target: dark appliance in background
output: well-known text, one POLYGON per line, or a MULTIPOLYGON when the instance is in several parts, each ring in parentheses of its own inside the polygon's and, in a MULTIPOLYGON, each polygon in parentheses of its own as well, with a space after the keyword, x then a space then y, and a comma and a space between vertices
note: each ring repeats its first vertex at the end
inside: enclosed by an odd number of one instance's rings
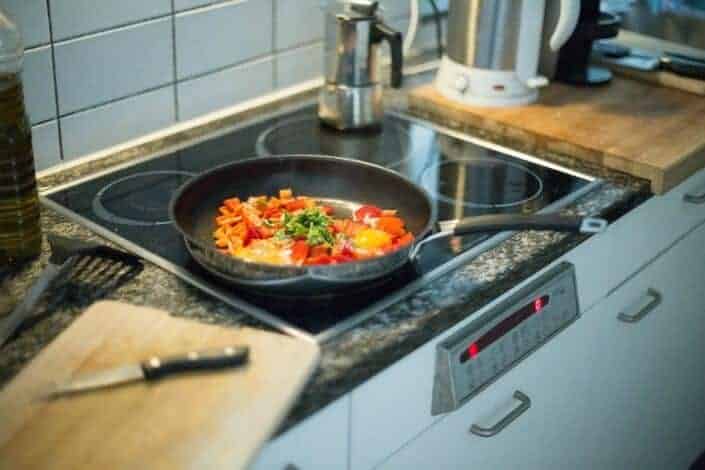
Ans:
POLYGON ((548 46, 549 34, 559 15, 559 4, 557 0, 547 0, 540 63, 540 71, 550 79, 574 85, 589 86, 605 84, 611 80, 612 74, 608 69, 589 64, 593 41, 611 38, 618 36, 620 24, 620 19, 617 15, 600 11, 600 0, 582 0, 578 23, 572 35, 557 53, 551 51, 548 46))

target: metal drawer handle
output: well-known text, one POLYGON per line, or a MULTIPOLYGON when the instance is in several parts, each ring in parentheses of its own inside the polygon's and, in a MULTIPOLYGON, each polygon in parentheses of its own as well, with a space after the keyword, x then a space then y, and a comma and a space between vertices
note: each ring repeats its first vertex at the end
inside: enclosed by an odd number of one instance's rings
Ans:
POLYGON ((702 191, 698 193, 688 193, 683 196, 683 201, 687 203, 696 204, 700 205, 701 204, 705 203, 705 190, 702 191))
POLYGON ((530 408, 531 404, 531 400, 527 395, 517 389, 513 394, 513 398, 521 402, 520 404, 511 410, 507 415, 492 426, 487 428, 474 424, 470 427, 470 432, 481 437, 491 437, 499 433, 522 414, 530 408))
POLYGON ((658 306, 662 301, 662 296, 659 292, 652 288, 647 288, 646 296, 651 298, 651 301, 635 313, 631 315, 624 312, 620 312, 617 317, 621 321, 629 323, 634 323, 639 321, 658 306))

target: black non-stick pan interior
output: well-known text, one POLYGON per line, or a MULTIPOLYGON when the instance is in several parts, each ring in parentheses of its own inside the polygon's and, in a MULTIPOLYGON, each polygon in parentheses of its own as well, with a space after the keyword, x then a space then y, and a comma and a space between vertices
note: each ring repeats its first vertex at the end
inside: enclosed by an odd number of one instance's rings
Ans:
POLYGON ((430 200, 424 192, 400 175, 376 166, 353 160, 330 157, 290 155, 274 157, 256 158, 219 167, 199 176, 183 188, 174 200, 172 214, 178 226, 188 238, 204 246, 210 246, 213 242, 212 234, 215 228, 214 220, 218 208, 226 198, 237 197, 243 200, 251 196, 264 195, 276 195, 281 188, 291 188, 295 194, 330 199, 336 199, 361 204, 373 204, 380 207, 397 209, 405 221, 408 229, 417 237, 429 230, 433 215, 430 200))

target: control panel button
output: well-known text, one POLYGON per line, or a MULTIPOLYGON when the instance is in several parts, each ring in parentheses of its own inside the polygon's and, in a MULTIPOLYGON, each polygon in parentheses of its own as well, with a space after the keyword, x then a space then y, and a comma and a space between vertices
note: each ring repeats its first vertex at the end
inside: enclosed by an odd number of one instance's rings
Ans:
POLYGON ((461 93, 465 93, 469 87, 469 81, 467 77, 463 75, 457 75, 454 82, 454 86, 457 91, 461 93))

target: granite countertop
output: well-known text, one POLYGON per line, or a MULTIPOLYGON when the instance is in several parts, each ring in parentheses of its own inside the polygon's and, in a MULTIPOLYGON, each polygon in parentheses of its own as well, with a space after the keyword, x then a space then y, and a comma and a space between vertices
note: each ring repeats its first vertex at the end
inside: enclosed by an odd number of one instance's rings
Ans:
MULTIPOLYGON (((321 364, 284 425, 286 429, 336 399, 468 316, 585 240, 585 235, 571 235, 548 232, 518 232, 510 238, 457 269, 437 279, 408 298, 393 305, 355 328, 323 345, 321 364)), ((145 268, 139 275, 110 294, 110 299, 162 309, 175 315, 209 323, 237 326, 244 324, 266 328, 242 312, 212 298, 152 264, 145 262, 145 268)), ((88 305, 92 299, 84 287, 70 285, 61 295, 50 294, 41 309, 41 319, 0 349, 0 387, 7 382, 48 343, 69 325, 88 305)), ((563 211, 570 214, 599 215, 614 220, 650 197, 648 182, 576 161, 564 155, 551 154, 538 156, 604 179, 604 185, 580 198, 563 211)), ((248 118, 282 109, 314 96, 310 92, 251 110, 133 148, 44 177, 39 180, 40 189, 44 190, 166 148, 177 146, 248 118)), ((40 259, 0 273, 0 295, 18 300, 39 274, 50 254, 46 240, 40 259)), ((42 208, 42 225, 44 232, 107 243, 87 229, 48 209, 42 208)), ((406 111, 406 90, 387 92, 387 107, 406 111)), ((464 129, 455 123, 439 122, 444 125, 485 137, 491 137, 475 129, 464 129)), ((407 81, 407 87, 428 81, 430 74, 421 74, 407 81)))

